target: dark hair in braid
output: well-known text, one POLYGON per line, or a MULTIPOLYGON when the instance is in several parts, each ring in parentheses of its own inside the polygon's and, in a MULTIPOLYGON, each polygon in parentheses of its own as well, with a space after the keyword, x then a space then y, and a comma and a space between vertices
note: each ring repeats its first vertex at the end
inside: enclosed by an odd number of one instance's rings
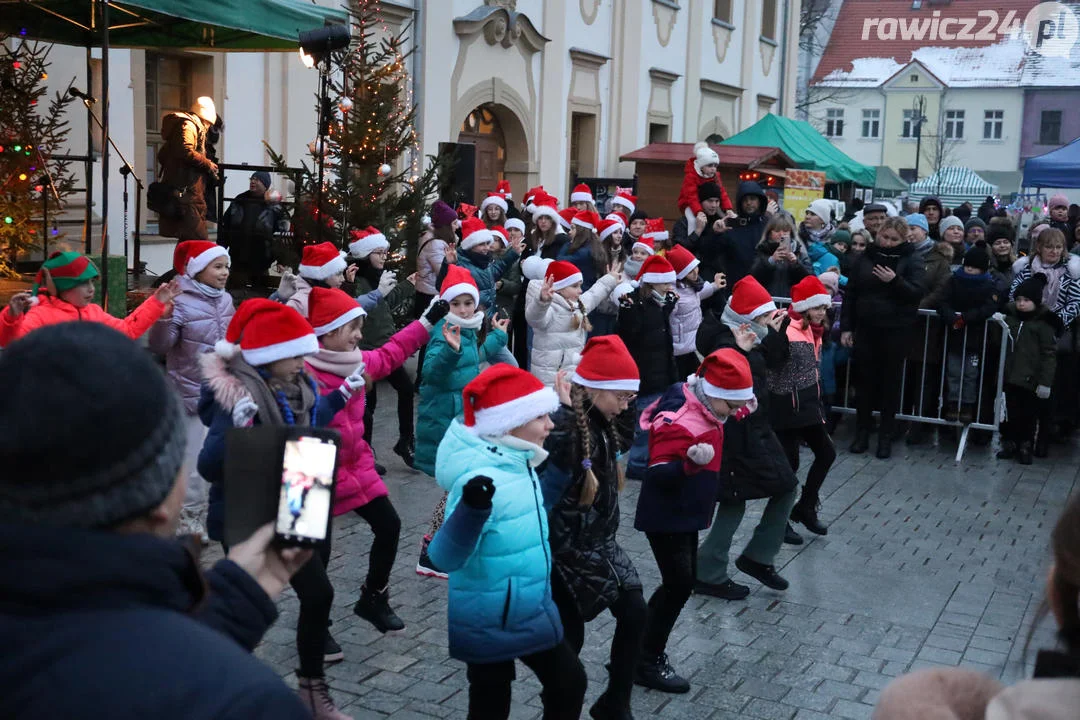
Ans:
MULTIPOLYGON (((588 506, 592 505, 599 489, 599 482, 591 463, 593 449, 588 417, 588 411, 585 404, 588 399, 588 392, 584 386, 572 382, 571 387, 571 403, 575 415, 577 440, 580 445, 580 454, 582 466, 585 470, 583 482, 579 497, 579 504, 588 506)), ((625 478, 622 466, 616 463, 617 471, 617 490, 621 493, 625 483, 625 478)))

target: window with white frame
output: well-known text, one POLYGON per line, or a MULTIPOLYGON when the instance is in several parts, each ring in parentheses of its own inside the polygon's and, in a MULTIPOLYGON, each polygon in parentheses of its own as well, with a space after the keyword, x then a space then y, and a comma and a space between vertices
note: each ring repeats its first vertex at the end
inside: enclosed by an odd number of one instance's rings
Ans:
POLYGON ((862 131, 861 136, 864 138, 878 138, 880 134, 880 119, 881 111, 878 109, 862 109, 862 131))
POLYGON ((946 110, 945 114, 944 133, 945 138, 950 139, 963 139, 964 135, 964 123, 965 111, 961 110, 946 110))
POLYGON ((906 138, 913 138, 917 136, 918 132, 914 118, 915 115, 914 110, 906 109, 903 112, 901 137, 906 138))
POLYGON ((984 121, 983 138, 989 140, 998 140, 1002 139, 1003 131, 1003 110, 986 110, 984 113, 984 121))
POLYGON ((826 110, 826 124, 825 135, 828 137, 842 137, 844 126, 844 110, 841 108, 831 108, 826 110))

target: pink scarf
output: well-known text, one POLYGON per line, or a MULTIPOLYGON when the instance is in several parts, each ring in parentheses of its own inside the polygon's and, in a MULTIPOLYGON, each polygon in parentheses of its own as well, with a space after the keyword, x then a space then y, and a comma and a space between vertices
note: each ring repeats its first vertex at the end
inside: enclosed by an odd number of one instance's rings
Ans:
POLYGON ((319 371, 333 374, 343 378, 347 377, 363 362, 362 351, 358 349, 342 352, 320 348, 316 354, 306 358, 306 362, 319 371))

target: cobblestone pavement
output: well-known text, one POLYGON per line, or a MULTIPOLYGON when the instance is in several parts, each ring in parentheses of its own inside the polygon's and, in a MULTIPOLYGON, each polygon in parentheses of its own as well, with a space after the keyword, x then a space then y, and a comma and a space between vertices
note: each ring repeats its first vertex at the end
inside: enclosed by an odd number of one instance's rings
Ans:
MULTIPOLYGON (((1011 681, 1025 675, 1024 644, 1041 600, 1048 559, 1048 538, 1057 514, 1076 484, 1078 452, 1054 445, 1051 458, 1029 467, 994 460, 989 448, 971 447, 962 465, 954 465, 955 439, 945 431, 936 446, 913 449, 897 443, 891 461, 847 454, 848 436, 842 425, 836 436, 840 455, 824 487, 823 516, 832 525, 825 538, 804 533, 806 545, 782 550, 776 565, 792 587, 777 593, 734 571, 734 579, 751 585, 752 595, 742 603, 692 596, 675 629, 669 648, 673 665, 693 682, 690 694, 675 696, 634 688, 633 709, 636 717, 790 720, 869 718, 881 688, 893 677, 915 668, 939 665, 973 667, 1011 681)), ((408 626, 403 632, 382 636, 350 611, 366 571, 370 531, 358 517, 337 518, 330 572, 336 589, 332 633, 344 649, 346 661, 327 669, 338 705, 356 718, 464 717, 467 701, 464 665, 447 657, 445 582, 415 575, 418 543, 440 493, 432 479, 406 468, 388 449, 396 439, 393 393, 381 386, 375 445, 388 469, 387 483, 402 520, 402 541, 392 580, 391 602, 408 626)), ((294 632, 298 606, 290 590, 280 602, 281 616, 256 653, 294 685, 294 632)), ((659 576, 644 536, 632 529, 639 485, 630 482, 623 497, 620 540, 635 562, 649 596, 659 576)), ((606 613, 588 626, 583 660, 589 677, 586 709, 602 690, 613 620, 606 613)), ((521 720, 540 717, 539 683, 519 664, 512 717, 521 720)), ((733 554, 747 540, 764 503, 752 502, 733 546, 733 554)), ((1041 625, 1031 647, 1050 645, 1050 629, 1041 625)))

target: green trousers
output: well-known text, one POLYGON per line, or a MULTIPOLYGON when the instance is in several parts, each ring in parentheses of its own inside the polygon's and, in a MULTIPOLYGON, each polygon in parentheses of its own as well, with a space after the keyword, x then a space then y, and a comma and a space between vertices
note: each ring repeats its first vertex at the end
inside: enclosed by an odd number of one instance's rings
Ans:
MULTIPOLYGON (((729 580, 728 563, 732 539, 744 516, 747 501, 717 502, 714 521, 698 553, 697 580, 713 584, 720 584, 729 580)), ((769 499, 761 518, 742 554, 755 562, 771 565, 782 545, 789 516, 796 499, 797 488, 789 492, 769 499)))

